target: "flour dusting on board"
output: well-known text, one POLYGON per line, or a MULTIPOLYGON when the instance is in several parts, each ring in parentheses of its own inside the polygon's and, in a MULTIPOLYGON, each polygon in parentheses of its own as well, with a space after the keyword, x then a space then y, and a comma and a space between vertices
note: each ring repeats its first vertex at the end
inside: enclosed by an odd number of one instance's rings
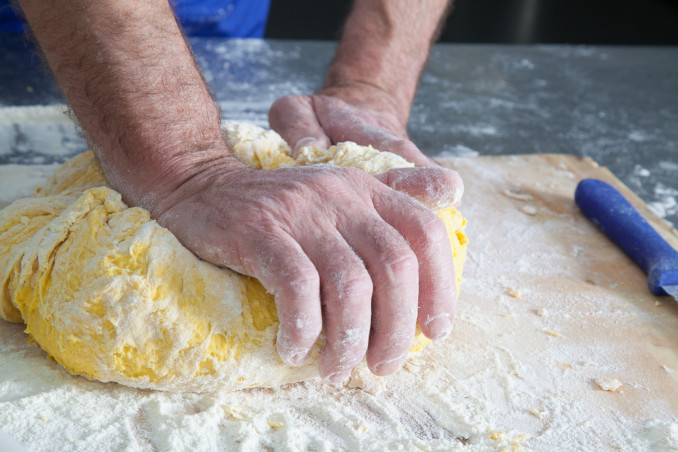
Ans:
MULTIPOLYGON (((577 180, 563 176, 563 165, 543 166, 516 180, 517 169, 541 160, 508 157, 499 160, 461 159, 454 162, 467 184, 463 206, 471 242, 454 331, 447 340, 433 344, 409 360, 401 371, 378 382, 364 375, 342 387, 314 380, 275 389, 258 389, 206 395, 146 391, 89 381, 69 374, 26 339, 21 326, 0 322, 0 428, 33 450, 86 451, 99 448, 130 451, 237 450, 421 450, 446 451, 529 450, 604 450, 675 451, 677 443, 678 308, 648 294, 644 275, 607 243, 567 199, 577 180), (535 206, 534 216, 520 211, 526 205, 535 206)), ((16 174, 32 175, 33 167, 13 167, 16 174)))
MULTIPOLYGON (((538 450, 605 450, 678 451, 678 358, 674 349, 678 339, 678 307, 648 294, 644 275, 579 215, 570 198, 576 181, 571 170, 561 165, 541 166, 525 177, 521 168, 536 161, 524 158, 462 159, 455 162, 467 186, 462 208, 469 221, 470 248, 454 330, 446 341, 433 344, 409 360, 400 372, 375 383, 368 374, 342 387, 315 380, 275 389, 260 389, 205 395, 146 391, 89 381, 69 374, 26 339, 22 326, 0 322, 0 427, 31 450, 86 451, 99 449, 132 451, 237 450, 431 450, 435 451, 538 450), (604 390, 595 381, 603 382, 615 391, 604 390)), ((21 162, 45 166, 0 165, 0 204, 28 194, 66 153, 62 150, 23 155, 21 162)), ((22 143, 8 125, 19 118, 36 127, 32 143, 49 141, 38 126, 73 127, 57 107, 0 111, 0 140, 22 143)), ((3 164, 18 154, 0 154, 3 164)), ((475 131, 486 134, 493 130, 483 126, 475 131)), ((675 171, 668 161, 661 170, 675 171)), ((638 177, 647 178, 646 171, 638 169, 638 177)))

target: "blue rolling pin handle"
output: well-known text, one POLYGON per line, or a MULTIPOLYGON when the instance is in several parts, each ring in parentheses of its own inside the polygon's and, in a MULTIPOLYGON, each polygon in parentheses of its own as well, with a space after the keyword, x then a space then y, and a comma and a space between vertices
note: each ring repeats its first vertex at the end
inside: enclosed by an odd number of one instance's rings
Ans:
POLYGON ((615 188, 603 181, 595 179, 584 179, 578 185, 575 192, 575 201, 583 213, 636 262, 648 275, 648 285, 654 295, 668 295, 661 286, 678 285, 678 254, 619 192, 615 188))

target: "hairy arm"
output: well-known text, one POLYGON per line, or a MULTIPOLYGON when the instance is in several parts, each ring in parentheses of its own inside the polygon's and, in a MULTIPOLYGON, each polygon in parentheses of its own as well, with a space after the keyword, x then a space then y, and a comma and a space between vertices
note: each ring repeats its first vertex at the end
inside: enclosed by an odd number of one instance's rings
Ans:
POLYGON ((167 1, 107 0, 21 0, 20 5, 48 63, 69 101, 75 115, 85 131, 113 187, 122 193, 128 203, 154 209, 162 196, 180 185, 196 166, 207 165, 218 156, 228 155, 219 130, 219 112, 212 99, 189 47, 182 34, 167 1))
POLYGON ((420 166, 436 165, 408 139, 407 124, 413 100, 432 45, 438 37, 441 23, 449 7, 449 0, 426 0, 414 2, 406 0, 357 0, 345 26, 340 44, 322 89, 315 96, 292 96, 281 99, 274 105, 269 116, 270 123, 292 144, 326 146, 332 143, 349 140, 396 153, 420 166))
POLYGON ((387 95, 402 124, 406 124, 423 69, 428 59, 431 47, 438 37, 441 22, 448 8, 449 0, 426 0, 414 2, 406 0, 358 0, 345 26, 341 42, 326 79, 324 90, 336 89, 361 85, 381 91, 387 95))

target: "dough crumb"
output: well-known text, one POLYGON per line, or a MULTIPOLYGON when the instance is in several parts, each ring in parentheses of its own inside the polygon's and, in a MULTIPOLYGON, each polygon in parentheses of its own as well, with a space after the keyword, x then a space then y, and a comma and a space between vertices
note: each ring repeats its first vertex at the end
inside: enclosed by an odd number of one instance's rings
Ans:
POLYGON ((535 310, 535 313, 537 316, 544 317, 548 315, 548 311, 544 308, 539 308, 535 310))
POLYGON ((617 392, 619 388, 623 385, 618 379, 614 378, 601 378, 599 379, 595 379, 595 382, 599 387, 602 390, 610 392, 617 392))
POLYGON ((521 298, 521 292, 518 290, 512 287, 509 287, 507 291, 507 294, 512 297, 517 299, 521 298))
POLYGON ((545 329, 541 331, 545 332, 544 333, 550 336, 557 337, 561 337, 561 334, 558 333, 547 329, 545 329))
POLYGON ((372 395, 377 395, 385 389, 385 383, 382 377, 372 374, 367 367, 358 367, 353 370, 346 385, 347 388, 364 390, 363 391, 372 395))
POLYGON ((370 430, 368 426, 362 423, 360 423, 354 427, 357 433, 361 434, 365 434, 369 432, 369 430, 370 430))
POLYGON ((508 197, 514 199, 522 201, 530 201, 534 199, 532 195, 524 193, 517 192, 506 189, 501 193, 508 197))
POLYGON ((537 209, 535 206, 531 205, 527 205, 520 208, 520 211, 530 216, 535 216, 537 213, 537 209))
POLYGON ((500 431, 490 431, 489 434, 490 439, 496 441, 502 438, 504 432, 500 431))
POLYGON ((528 413, 538 419, 542 419, 544 417, 545 413, 546 412, 533 408, 531 408, 527 410, 528 413))
POLYGON ((224 411, 232 418, 239 421, 246 421, 249 419, 247 416, 242 413, 231 407, 224 407, 224 411))
POLYGON ((415 358, 410 358, 405 362, 404 367, 405 369, 411 372, 417 372, 421 370, 421 368, 425 363, 423 360, 415 358))
POLYGON ((283 422, 275 421, 268 421, 268 426, 275 430, 279 429, 284 426, 284 424, 283 422))

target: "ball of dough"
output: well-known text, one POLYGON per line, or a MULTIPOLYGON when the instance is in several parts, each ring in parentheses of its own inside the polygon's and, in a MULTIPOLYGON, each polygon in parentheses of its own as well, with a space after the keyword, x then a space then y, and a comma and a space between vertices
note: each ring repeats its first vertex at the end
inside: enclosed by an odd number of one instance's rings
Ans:
MULTIPOLYGON (((285 384, 318 376, 317 357, 323 341, 319 340, 310 359, 302 367, 287 367, 277 356, 275 344, 278 322, 274 300, 257 280, 203 261, 181 245, 171 232, 157 224, 144 209, 124 205, 119 194, 110 188, 91 151, 71 159, 55 171, 48 183, 37 189, 34 198, 18 200, 0 212, 0 316, 9 321, 25 323, 29 337, 72 373, 105 382, 112 381, 132 387, 203 392, 285 384)), ((225 135, 239 160, 261 169, 319 163, 359 167, 372 174, 398 167, 412 166, 400 156, 344 142, 327 150, 304 148, 295 160, 287 145, 275 132, 240 123, 225 123, 225 135)), ((445 221, 453 253, 459 287, 467 241, 463 232, 465 221, 453 207, 436 213, 445 221)), ((430 343, 418 330, 412 352, 430 343)))

